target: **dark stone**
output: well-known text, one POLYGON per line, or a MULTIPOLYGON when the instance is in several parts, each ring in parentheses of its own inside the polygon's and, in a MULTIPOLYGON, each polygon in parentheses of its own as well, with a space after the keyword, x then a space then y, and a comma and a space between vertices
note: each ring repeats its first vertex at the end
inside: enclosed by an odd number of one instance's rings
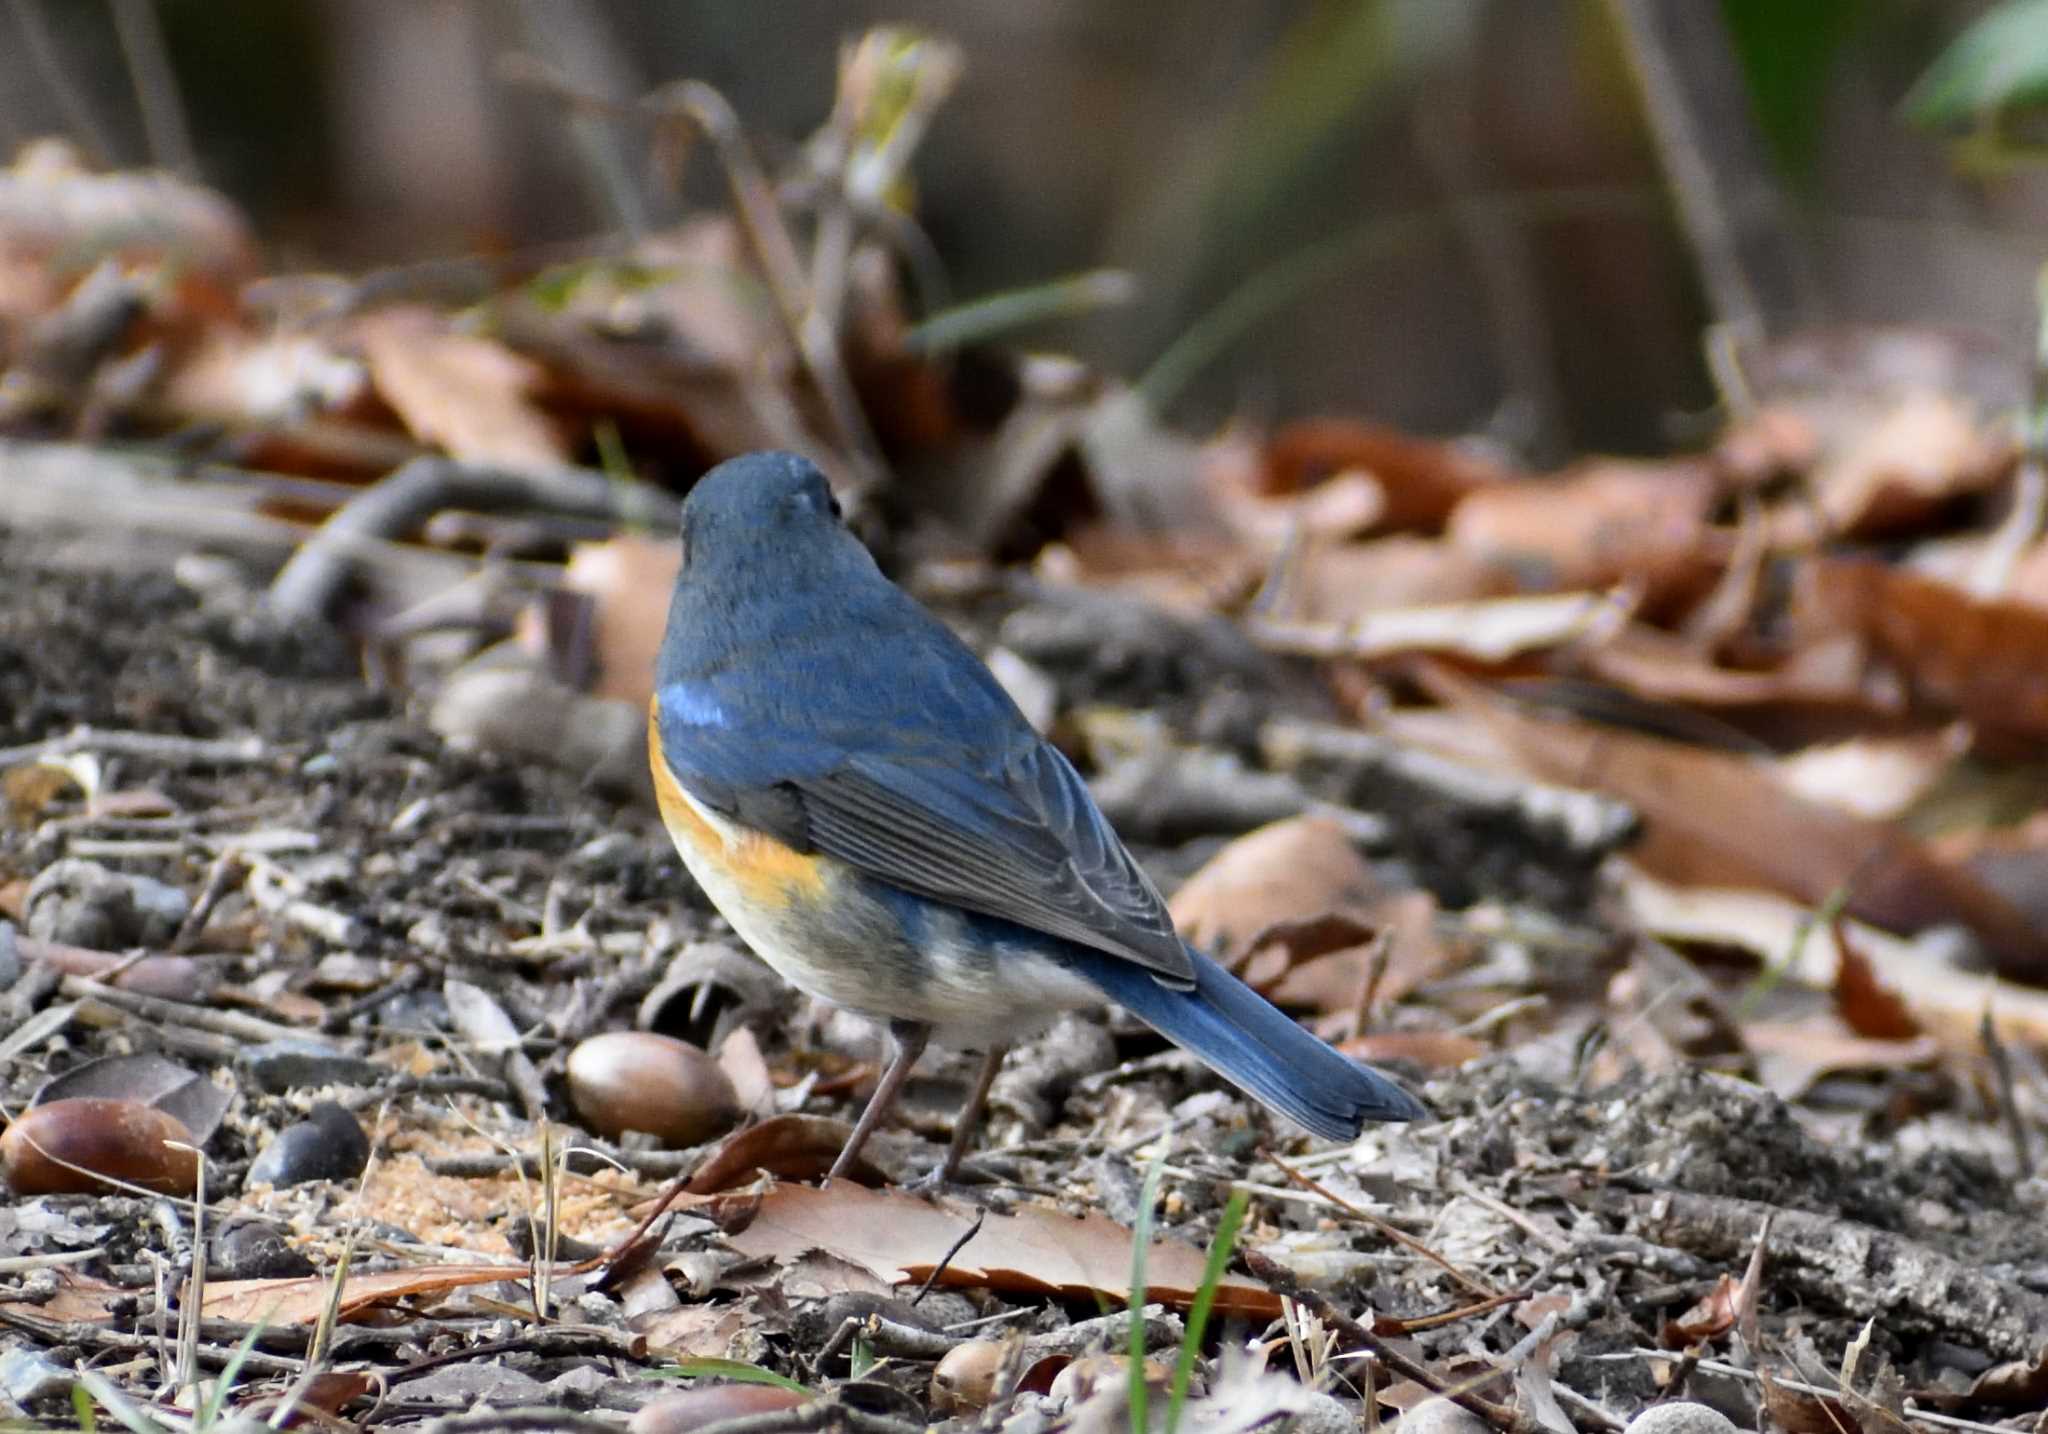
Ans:
POLYGON ((314 1106, 307 1120, 286 1128, 259 1154, 249 1170, 246 1185, 266 1183, 278 1188, 324 1179, 347 1180, 361 1173, 368 1161, 369 1141, 353 1115, 334 1102, 320 1102, 314 1106))
POLYGON ((214 1279, 290 1278, 312 1274, 316 1268, 304 1254, 288 1245, 284 1231, 263 1220, 237 1219, 228 1224, 214 1238, 208 1277, 214 1279))

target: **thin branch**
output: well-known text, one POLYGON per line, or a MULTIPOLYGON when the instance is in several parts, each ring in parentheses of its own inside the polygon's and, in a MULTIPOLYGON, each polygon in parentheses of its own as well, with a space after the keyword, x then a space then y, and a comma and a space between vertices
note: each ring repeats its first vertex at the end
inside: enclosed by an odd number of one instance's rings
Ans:
POLYGON ((194 180, 200 176, 185 113, 183 98, 170 58, 154 0, 111 0, 112 14, 154 164, 194 180))

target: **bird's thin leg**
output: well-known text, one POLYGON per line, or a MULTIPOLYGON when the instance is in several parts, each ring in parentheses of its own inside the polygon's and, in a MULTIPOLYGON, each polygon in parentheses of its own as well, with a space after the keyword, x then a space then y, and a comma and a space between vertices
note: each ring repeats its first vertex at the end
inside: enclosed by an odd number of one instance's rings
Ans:
POLYGON ((895 1054, 854 1129, 823 1183, 828 1185, 852 1166, 872 1131, 893 1105, 912 1068, 922 1053, 930 1036, 930 1026, 910 1021, 891 1021, 889 1029, 895 1045, 895 1054))
POLYGON ((982 1117, 990 1091, 1007 1052, 1007 1045, 993 1045, 986 1054, 971 1095, 961 1113, 944 1161, 935 1173, 935 1183, 942 1186, 951 1183, 964 1159, 982 1117))

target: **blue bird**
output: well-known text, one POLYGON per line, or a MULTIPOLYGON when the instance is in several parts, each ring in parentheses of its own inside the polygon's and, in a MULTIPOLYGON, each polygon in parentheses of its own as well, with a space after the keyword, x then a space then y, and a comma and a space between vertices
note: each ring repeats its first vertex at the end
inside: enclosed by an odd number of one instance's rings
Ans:
POLYGON ((812 464, 795 455, 759 452, 721 464, 698 482, 682 508, 682 563, 660 652, 650 722, 650 762, 664 822, 689 871, 736 931, 782 977, 814 997, 887 1023, 895 1055, 827 1179, 843 1174, 892 1103, 928 1040, 989 1053, 936 1180, 956 1174, 1005 1049, 1069 1009, 1117 1003, 1239 1087, 1323 1138, 1352 1139, 1366 1120, 1414 1120, 1425 1108, 1392 1081, 1332 1050, 1178 935, 1159 893, 1108 824, 1074 767, 1032 728, 987 668, 951 631, 881 573, 812 464))

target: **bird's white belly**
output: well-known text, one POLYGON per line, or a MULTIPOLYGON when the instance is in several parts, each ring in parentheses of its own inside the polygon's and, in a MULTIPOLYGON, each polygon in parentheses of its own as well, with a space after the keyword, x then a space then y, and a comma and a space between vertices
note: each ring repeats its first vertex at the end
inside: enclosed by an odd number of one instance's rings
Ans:
POLYGON ((1097 989, 1050 956, 1015 944, 993 950, 976 940, 971 919, 936 903, 924 908, 926 928, 916 942, 909 939, 897 912, 851 869, 829 858, 819 858, 820 898, 763 902, 759 883, 737 875, 725 855, 756 836, 705 807, 676 785, 671 791, 687 803, 695 823, 664 805, 672 838, 691 875, 745 943, 784 979, 813 997, 878 1019, 914 1021, 930 1027, 937 1042, 973 1048, 1010 1044, 1036 1033, 1063 1010, 1099 1006, 1105 1001, 1097 989))

